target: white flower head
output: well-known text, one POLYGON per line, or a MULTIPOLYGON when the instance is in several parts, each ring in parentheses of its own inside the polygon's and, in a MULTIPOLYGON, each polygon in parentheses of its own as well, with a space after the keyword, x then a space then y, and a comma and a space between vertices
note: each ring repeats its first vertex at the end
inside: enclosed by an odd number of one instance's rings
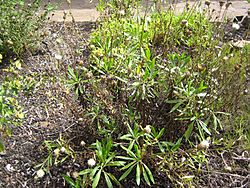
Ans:
POLYGON ((75 179, 77 179, 79 177, 79 173, 75 171, 72 173, 72 177, 75 179))
POLYGON ((202 141, 201 141, 199 145, 196 147, 199 149, 207 149, 210 145, 209 141, 208 140, 204 140, 202 141))
POLYGON ((81 141, 80 144, 81 146, 85 146, 87 144, 83 141, 81 141))
POLYGON ((232 170, 232 168, 230 166, 226 165, 225 165, 224 169, 227 171, 231 172, 232 170))
POLYGON ((38 173, 36 173, 38 178, 42 178, 45 174, 44 170, 41 169, 36 172, 38 173))
POLYGON ((91 159, 89 159, 87 163, 89 167, 90 166, 91 167, 95 166, 96 162, 92 157, 91 159))
POLYGON ((151 129, 150 125, 147 125, 143 130, 144 132, 150 134, 151 133, 151 129))
POLYGON ((63 147, 59 150, 63 153, 67 152, 66 151, 66 148, 64 147, 63 147))
POLYGON ((240 25, 236 23, 233 23, 232 26, 233 29, 238 30, 240 29, 240 25))
POLYGON ((226 56, 224 57, 223 58, 223 59, 225 62, 229 60, 229 58, 230 57, 226 56))

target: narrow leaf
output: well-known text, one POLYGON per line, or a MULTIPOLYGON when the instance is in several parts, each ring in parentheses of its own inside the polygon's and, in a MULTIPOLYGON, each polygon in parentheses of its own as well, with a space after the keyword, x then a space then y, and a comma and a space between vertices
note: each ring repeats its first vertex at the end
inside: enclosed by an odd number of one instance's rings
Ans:
POLYGON ((129 175, 133 168, 134 168, 135 164, 129 168, 119 179, 119 181, 123 180, 124 179, 129 175))
POLYGON ((107 184, 108 188, 113 188, 112 182, 111 181, 109 177, 106 172, 104 172, 105 180, 107 184))
POLYGON ((93 181, 92 188, 96 188, 99 182, 102 170, 100 169, 96 175, 93 181))
POLYGON ((76 185, 73 179, 68 176, 63 174, 64 175, 62 175, 66 182, 68 183, 73 187, 77 186, 76 185))
POLYGON ((136 182, 139 187, 140 184, 140 175, 141 177, 140 165, 141 164, 137 163, 136 170, 136 182))
POLYGON ((145 164, 143 164, 147 172, 147 174, 148 174, 150 179, 153 184, 155 183, 154 178, 151 171, 150 170, 145 164))

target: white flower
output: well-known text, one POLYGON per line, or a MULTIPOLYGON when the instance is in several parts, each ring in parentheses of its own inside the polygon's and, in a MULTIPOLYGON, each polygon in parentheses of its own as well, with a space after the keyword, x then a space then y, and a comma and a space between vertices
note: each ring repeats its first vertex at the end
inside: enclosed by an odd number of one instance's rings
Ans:
POLYGON ((63 147, 59 150, 63 153, 65 153, 66 149, 67 148, 63 147))
POLYGON ((182 156, 181 161, 183 164, 186 160, 186 158, 184 157, 183 158, 182 156))
POLYGON ((38 173, 36 173, 38 178, 42 178, 45 174, 44 170, 41 169, 36 172, 38 173))
POLYGON ((238 30, 240 29, 240 25, 236 23, 233 23, 232 26, 233 29, 238 30))
POLYGON ((223 58, 223 59, 225 62, 229 60, 230 59, 226 56, 224 57, 223 58))
POLYGON ((87 144, 83 141, 81 141, 80 144, 81 146, 85 146, 87 144))
POLYGON ((90 166, 91 167, 95 166, 96 162, 92 157, 91 159, 89 159, 87 163, 89 167, 90 166))
POLYGON ((79 175, 79 173, 75 171, 72 173, 72 177, 75 179, 77 179, 79 175))
POLYGON ((145 131, 143 132, 150 134, 151 132, 151 130, 150 125, 147 125, 143 130, 145 131))
POLYGON ((196 147, 199 149, 207 149, 208 148, 210 144, 208 140, 205 140, 201 141, 201 143, 196 147))
POLYGON ((79 118, 79 119, 77 120, 81 122, 85 120, 83 118, 79 118))

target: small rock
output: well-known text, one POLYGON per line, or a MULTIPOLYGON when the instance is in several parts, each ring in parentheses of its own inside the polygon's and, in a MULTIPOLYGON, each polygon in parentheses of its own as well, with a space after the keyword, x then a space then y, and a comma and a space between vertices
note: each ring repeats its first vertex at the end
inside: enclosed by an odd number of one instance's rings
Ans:
POLYGON ((55 59, 60 60, 62 60, 62 56, 58 54, 55 54, 55 59))
POLYGON ((14 168, 10 165, 12 164, 7 164, 5 168, 6 168, 6 170, 10 172, 14 171, 14 168))

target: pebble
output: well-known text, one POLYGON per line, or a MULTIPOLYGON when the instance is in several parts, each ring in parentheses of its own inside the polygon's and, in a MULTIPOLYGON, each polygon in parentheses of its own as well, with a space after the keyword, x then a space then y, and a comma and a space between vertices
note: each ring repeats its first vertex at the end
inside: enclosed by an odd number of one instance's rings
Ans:
POLYGON ((6 168, 6 170, 10 172, 14 171, 14 169, 11 164, 7 164, 5 168, 6 168))

